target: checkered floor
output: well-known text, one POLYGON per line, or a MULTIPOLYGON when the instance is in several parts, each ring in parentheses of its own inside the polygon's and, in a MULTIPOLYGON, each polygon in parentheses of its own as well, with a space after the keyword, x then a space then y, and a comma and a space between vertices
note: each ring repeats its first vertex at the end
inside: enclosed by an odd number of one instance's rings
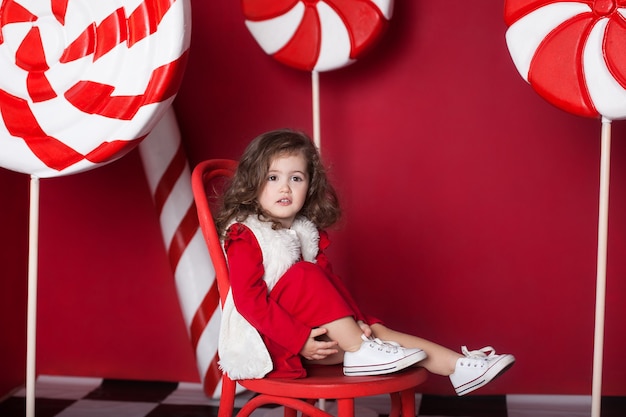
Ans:
MULTIPOLYGON (((200 384, 111 380, 88 378, 40 376, 36 384, 35 413, 37 417, 200 417, 217 416, 218 402, 206 398, 200 384)), ((417 394, 416 401, 419 416, 514 417, 589 417, 591 408, 591 398, 587 396, 528 396, 522 395, 492 396, 442 397, 417 394)), ((385 416, 389 409, 388 397, 370 397, 357 400, 356 413, 358 417, 374 417, 385 416)), ((0 417, 24 416, 26 391, 22 389, 0 402, 0 417)), ((622 417, 626 415, 626 397, 605 397, 602 403, 602 417, 622 417)), ((282 416, 282 409, 264 409, 255 411, 254 417, 282 416)), ((250 392, 239 395, 236 406, 240 406, 250 398, 250 392)), ((333 402, 328 402, 327 409, 332 412, 333 402)))

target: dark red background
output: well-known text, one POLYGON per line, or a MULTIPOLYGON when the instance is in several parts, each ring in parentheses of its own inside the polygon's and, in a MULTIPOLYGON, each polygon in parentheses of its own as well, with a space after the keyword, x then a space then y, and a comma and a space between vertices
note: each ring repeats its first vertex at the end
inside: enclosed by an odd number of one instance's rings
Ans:
MULTIPOLYGON (((515 368, 480 393, 591 394, 601 121, 574 117, 544 102, 519 76, 512 63, 505 44, 501 2, 431 1, 398 0, 390 27, 373 50, 352 66, 320 75, 321 93, 322 151, 345 207, 345 219, 334 233, 333 262, 363 306, 392 325, 457 349, 462 343, 476 349, 489 344, 518 356, 515 368)), ((114 163, 87 173, 41 181, 41 202, 37 371, 46 374, 142 379, 199 381, 195 361, 180 311, 158 223, 137 151, 114 163)), ((249 140, 265 130, 286 126, 312 131, 310 74, 285 67, 263 53, 245 27, 237 0, 193 0, 193 34, 189 65, 175 107, 191 166, 206 158, 237 158, 249 140)), ((0 394, 24 382, 25 355, 28 176, 0 170, 0 229, 2 233, 0 296, 0 394)), ((603 394, 626 395, 626 370, 623 364, 626 257, 626 155, 624 122, 613 122, 609 247, 603 394)), ((424 392, 453 393, 446 379, 433 376, 423 388, 424 392)))

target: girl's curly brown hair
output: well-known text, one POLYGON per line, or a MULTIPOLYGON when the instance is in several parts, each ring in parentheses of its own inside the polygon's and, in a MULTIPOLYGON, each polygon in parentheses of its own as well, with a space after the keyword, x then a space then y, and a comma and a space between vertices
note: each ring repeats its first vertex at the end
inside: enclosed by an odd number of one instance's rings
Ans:
MULTIPOLYGON (((257 137, 248 145, 241 158, 232 180, 223 195, 222 208, 216 218, 216 225, 219 235, 223 237, 228 226, 233 220, 242 222, 250 215, 256 215, 263 220, 267 220, 258 202, 257 198, 263 187, 271 164, 274 158, 281 156, 287 156, 300 154, 305 158, 310 182, 305 202, 299 214, 303 215, 314 223, 318 228, 323 229, 332 225, 338 221, 341 215, 341 211, 337 195, 333 187, 328 180, 317 149, 309 137, 304 133, 288 129, 269 131, 257 137)), ((274 222, 274 228, 280 227, 280 223, 274 222)))

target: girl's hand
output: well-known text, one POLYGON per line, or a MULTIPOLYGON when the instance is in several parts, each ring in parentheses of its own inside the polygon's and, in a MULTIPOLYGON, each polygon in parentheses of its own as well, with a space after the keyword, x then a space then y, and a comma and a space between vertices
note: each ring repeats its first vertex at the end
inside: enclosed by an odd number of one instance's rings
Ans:
POLYGON ((360 320, 357 323, 363 332, 365 336, 369 338, 372 334, 372 330, 371 327, 367 324, 360 320))
POLYGON ((316 340, 316 337, 326 334, 327 330, 324 328, 315 328, 311 330, 310 335, 300 353, 306 360, 320 360, 324 359, 330 355, 338 353, 338 349, 336 347, 338 343, 335 341, 330 340, 324 341, 316 340))

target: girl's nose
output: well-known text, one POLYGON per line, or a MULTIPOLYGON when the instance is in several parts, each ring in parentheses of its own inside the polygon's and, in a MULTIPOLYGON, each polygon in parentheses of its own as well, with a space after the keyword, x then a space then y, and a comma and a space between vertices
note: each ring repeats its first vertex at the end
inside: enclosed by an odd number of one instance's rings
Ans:
POLYGON ((285 192, 290 192, 290 190, 289 183, 285 181, 286 182, 282 182, 280 186, 280 191, 285 192))

